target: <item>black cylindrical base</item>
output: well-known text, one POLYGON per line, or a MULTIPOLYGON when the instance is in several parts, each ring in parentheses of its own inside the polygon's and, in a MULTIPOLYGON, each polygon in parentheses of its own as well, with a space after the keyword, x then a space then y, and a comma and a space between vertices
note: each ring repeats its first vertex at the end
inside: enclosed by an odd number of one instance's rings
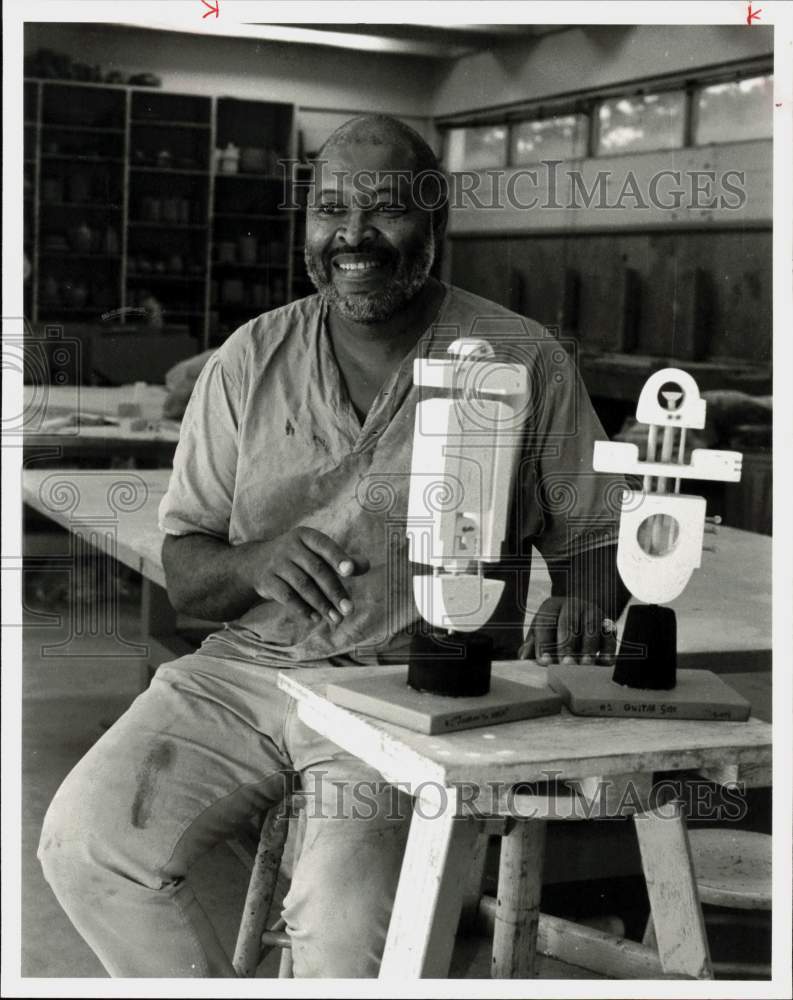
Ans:
POLYGON ((634 605, 629 608, 623 632, 621 644, 612 678, 616 683, 633 688, 653 690, 672 690, 676 685, 676 618, 673 609, 656 605, 634 605))
POLYGON ((415 635, 411 642, 407 683, 416 690, 431 693, 456 697, 485 695, 490 691, 490 683, 493 643, 491 638, 475 633, 449 633, 432 632, 415 635))

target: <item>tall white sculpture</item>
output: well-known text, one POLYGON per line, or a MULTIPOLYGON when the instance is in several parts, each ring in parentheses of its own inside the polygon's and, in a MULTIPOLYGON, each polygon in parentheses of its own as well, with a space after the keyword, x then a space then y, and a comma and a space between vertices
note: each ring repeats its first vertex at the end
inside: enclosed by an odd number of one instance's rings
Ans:
POLYGON ((414 384, 437 394, 417 403, 406 528, 410 560, 417 566, 412 585, 416 607, 426 625, 412 637, 406 678, 404 666, 327 686, 327 696, 338 704, 427 733, 439 733, 560 712, 562 700, 546 686, 518 683, 491 671, 492 641, 480 632, 490 619, 503 592, 503 582, 486 577, 486 568, 500 561, 507 528, 513 476, 522 441, 529 394, 529 373, 523 365, 499 361, 488 341, 465 337, 450 344, 446 358, 414 361, 414 384))
POLYGON ((410 561, 430 567, 432 572, 413 576, 415 604, 423 618, 438 629, 471 633, 487 623, 503 591, 503 583, 483 577, 484 566, 498 562, 506 532, 511 485, 529 391, 527 370, 523 365, 495 362, 492 346, 484 340, 460 339, 448 346, 449 360, 417 359, 414 363, 414 385, 445 391, 446 396, 424 400, 417 405, 413 445, 407 528, 410 561))

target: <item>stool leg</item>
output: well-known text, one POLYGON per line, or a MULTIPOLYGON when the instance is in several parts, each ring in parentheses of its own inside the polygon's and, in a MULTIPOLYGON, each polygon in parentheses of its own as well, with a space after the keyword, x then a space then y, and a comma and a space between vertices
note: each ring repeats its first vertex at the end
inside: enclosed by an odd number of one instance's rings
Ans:
MULTIPOLYGON (((301 808, 297 817, 297 830, 295 838, 294 848, 293 871, 297 864, 301 852, 305 834, 306 822, 306 813, 305 808, 301 808)), ((278 976, 280 978, 294 978, 293 963, 293 957, 291 948, 283 948, 281 952, 278 976)))
POLYGON ((490 838, 489 833, 481 833, 478 838, 468 874, 462 903, 460 920, 458 929, 460 933, 467 934, 475 931, 478 919, 480 901, 482 894, 482 885, 486 866, 488 846, 490 838))
POLYGON ((474 818, 456 818, 456 791, 446 788, 445 802, 440 805, 415 805, 380 971, 380 979, 411 980, 422 978, 442 978, 447 976, 469 870, 480 832, 480 824, 474 818))
POLYGON ((685 820, 680 801, 670 801, 658 810, 638 815, 634 819, 651 908, 651 920, 654 927, 659 956, 664 973, 700 979, 712 979, 713 975, 703 916, 695 879, 685 820))
POLYGON ((546 825, 543 820, 519 821, 512 830, 502 837, 494 931, 491 976, 500 979, 523 979, 532 977, 535 970, 538 922, 545 846, 546 825))
POLYGON ((657 952, 657 942, 655 934, 655 929, 653 921, 652 912, 648 918, 643 937, 642 944, 652 949, 657 952))
POLYGON ((281 860, 288 830, 288 809, 286 803, 279 803, 269 810, 262 825, 259 842, 249 883, 233 959, 233 965, 238 977, 253 978, 261 958, 261 938, 265 930, 273 899, 281 860))
POLYGON ((283 948, 281 951, 278 974, 278 978, 293 978, 293 964, 291 948, 283 948))

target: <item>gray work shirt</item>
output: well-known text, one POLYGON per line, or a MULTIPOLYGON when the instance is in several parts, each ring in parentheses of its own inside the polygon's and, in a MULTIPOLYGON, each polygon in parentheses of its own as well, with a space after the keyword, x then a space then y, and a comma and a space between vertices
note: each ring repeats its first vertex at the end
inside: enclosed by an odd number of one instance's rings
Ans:
POLYGON ((498 357, 528 366, 532 391, 512 497, 509 531, 499 575, 507 582, 505 594, 489 625, 499 657, 514 656, 522 638, 532 543, 548 559, 563 559, 582 549, 615 542, 622 480, 592 472, 593 441, 605 437, 569 352, 542 327, 476 295, 448 286, 437 318, 378 393, 362 426, 346 392, 327 328, 327 307, 317 294, 259 316, 237 329, 207 362, 198 379, 185 414, 169 487, 159 509, 160 530, 170 534, 205 533, 233 544, 273 538, 304 524, 327 534, 352 555, 366 556, 371 566, 366 574, 344 580, 356 609, 338 625, 293 620, 278 602, 262 601, 206 639, 202 652, 282 666, 366 663, 399 659, 418 620, 412 594, 412 573, 424 570, 408 562, 405 529, 415 412, 423 390, 413 386, 413 359, 418 356, 443 358, 450 341, 468 335, 490 340, 498 357))

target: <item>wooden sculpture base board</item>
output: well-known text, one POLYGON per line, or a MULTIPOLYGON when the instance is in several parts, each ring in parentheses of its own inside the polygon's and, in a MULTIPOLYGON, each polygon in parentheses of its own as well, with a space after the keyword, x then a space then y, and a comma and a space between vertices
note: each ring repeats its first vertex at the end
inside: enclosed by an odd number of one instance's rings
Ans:
POLYGON ((548 684, 560 694, 570 711, 575 715, 660 719, 664 718, 702 720, 743 721, 748 720, 751 705, 716 674, 706 670, 686 669, 677 671, 677 687, 668 691, 632 688, 615 683, 611 678, 612 668, 553 665, 548 668, 548 684))
POLYGON ((472 697, 452 697, 417 691, 407 685, 407 665, 389 669, 378 669, 376 674, 345 682, 328 684, 326 695, 329 700, 339 705, 426 734, 438 734, 559 713, 561 709, 561 698, 549 689, 536 687, 493 676, 489 694, 472 697))

